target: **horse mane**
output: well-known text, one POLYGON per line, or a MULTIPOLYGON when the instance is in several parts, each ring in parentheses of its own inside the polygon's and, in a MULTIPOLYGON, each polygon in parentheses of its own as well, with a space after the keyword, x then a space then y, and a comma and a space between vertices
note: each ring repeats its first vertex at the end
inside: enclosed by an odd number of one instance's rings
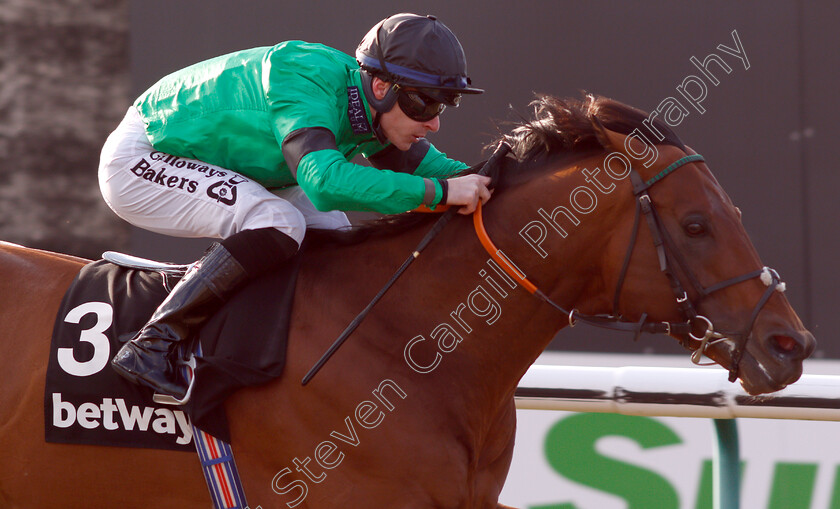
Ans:
MULTIPOLYGON (((530 104, 534 109, 534 119, 520 122, 511 133, 502 137, 511 147, 512 151, 520 162, 537 159, 546 155, 573 152, 584 152, 609 149, 600 138, 596 123, 612 131, 627 135, 638 129, 649 132, 642 122, 648 119, 648 113, 607 97, 585 94, 583 101, 570 98, 563 99, 548 95, 540 95, 530 104)), ((685 150, 685 146, 673 131, 657 117, 651 122, 663 136, 663 140, 652 139, 653 143, 672 145, 685 150)))
MULTIPOLYGON (((510 157, 506 162, 498 192, 518 182, 532 178, 536 173, 528 170, 544 166, 544 162, 555 157, 572 154, 587 154, 612 148, 606 146, 596 125, 600 125, 612 131, 627 135, 638 129, 645 133, 650 131, 642 123, 648 119, 648 113, 607 97, 584 93, 584 99, 560 98, 549 95, 539 95, 530 104, 533 108, 533 118, 519 121, 510 133, 502 136, 485 148, 495 147, 502 141, 508 142, 516 164, 510 164, 510 157)), ((440 216, 435 214, 407 212, 402 214, 385 216, 358 224, 348 229, 340 230, 310 229, 306 235, 306 246, 310 248, 358 243, 370 238, 388 236, 425 224, 440 216)), ((669 127, 657 117, 650 123, 665 137, 661 140, 650 137, 651 141, 659 145, 672 145, 686 150, 685 145, 669 127)), ((481 168, 481 164, 463 170, 462 175, 474 173, 481 168)))

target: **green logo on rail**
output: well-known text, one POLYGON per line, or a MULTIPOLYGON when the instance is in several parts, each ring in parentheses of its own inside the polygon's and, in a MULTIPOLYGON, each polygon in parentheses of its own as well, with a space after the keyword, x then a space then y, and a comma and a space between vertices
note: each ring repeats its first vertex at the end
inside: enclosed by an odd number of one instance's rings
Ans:
MULTIPOLYGON (((544 445, 546 459, 553 470, 566 479, 621 498, 626 502, 627 509, 676 509, 691 507, 695 509, 712 509, 712 460, 704 460, 701 466, 696 499, 693 506, 687 501, 681 502, 676 488, 665 478, 655 471, 607 456, 597 450, 596 444, 601 438, 615 436, 629 439, 645 450, 682 444, 682 440, 669 426, 654 418, 604 413, 583 413, 568 416, 555 423, 547 433, 544 445)), ((766 509, 810 509, 818 470, 818 463, 805 463, 776 462, 766 509)), ((563 498, 562 494, 558 494, 558 503, 543 505, 532 505, 528 509, 590 509, 563 498)), ((827 509, 840 509, 840 467, 835 467, 834 485, 827 509)), ((742 507, 757 507, 742 498, 742 507)), ((742 478, 746 467, 742 461, 741 472, 742 478)))

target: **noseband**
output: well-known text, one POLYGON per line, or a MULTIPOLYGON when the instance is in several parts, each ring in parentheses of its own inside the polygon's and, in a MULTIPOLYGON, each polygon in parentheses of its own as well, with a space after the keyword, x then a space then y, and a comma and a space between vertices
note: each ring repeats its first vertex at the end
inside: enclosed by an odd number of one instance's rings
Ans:
POLYGON ((494 260, 510 275, 520 282, 525 289, 561 312, 568 316, 570 326, 575 326, 579 321, 607 329, 634 332, 636 339, 642 332, 653 333, 676 334, 684 347, 691 349, 692 341, 700 343, 691 355, 692 362, 699 365, 707 347, 729 339, 733 342, 729 379, 733 383, 738 377, 740 361, 758 315, 775 290, 784 291, 784 286, 775 270, 766 267, 705 287, 701 285, 664 227, 648 192, 650 188, 675 170, 689 163, 705 160, 701 155, 695 154, 681 158, 647 181, 643 181, 640 175, 631 168, 630 177, 636 199, 635 218, 630 240, 614 295, 613 304, 613 313, 608 315, 583 315, 574 309, 570 311, 557 304, 530 282, 522 272, 492 243, 484 228, 480 205, 474 215, 475 229, 482 244, 494 260), (635 246, 642 214, 648 224, 657 253, 660 269, 666 277, 675 297, 677 306, 685 322, 649 322, 644 312, 638 322, 628 322, 623 320, 618 310, 621 291, 635 246), (669 264, 669 258, 684 273, 697 297, 697 305, 712 293, 748 280, 758 277, 767 287, 753 310, 745 328, 741 331, 717 331, 710 319, 698 313, 696 308, 669 264), (694 331, 703 328, 702 334, 695 335, 694 331))

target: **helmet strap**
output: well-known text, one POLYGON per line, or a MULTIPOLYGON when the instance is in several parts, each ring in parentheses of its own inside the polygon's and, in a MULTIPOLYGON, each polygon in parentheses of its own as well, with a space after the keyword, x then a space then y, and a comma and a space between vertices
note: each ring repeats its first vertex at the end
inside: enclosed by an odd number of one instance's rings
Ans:
POLYGON ((393 86, 389 88, 385 95, 382 99, 377 99, 373 90, 372 85, 374 76, 369 72, 364 69, 360 72, 363 92, 368 103, 378 114, 373 116, 372 128, 377 138, 380 142, 384 143, 386 139, 381 131, 380 120, 381 115, 390 111, 396 104, 397 98, 397 94, 393 86))
POLYGON ((388 142, 387 138, 382 130, 380 121, 381 117, 381 114, 377 114, 373 120, 372 125, 372 130, 376 137, 379 142, 384 145, 388 142))

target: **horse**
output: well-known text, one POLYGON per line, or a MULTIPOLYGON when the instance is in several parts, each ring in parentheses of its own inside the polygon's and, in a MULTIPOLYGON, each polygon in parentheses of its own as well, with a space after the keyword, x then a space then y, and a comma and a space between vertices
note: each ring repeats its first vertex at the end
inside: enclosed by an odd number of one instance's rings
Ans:
MULTIPOLYGON (((482 224, 496 250, 492 257, 477 237, 472 219, 456 214, 373 309, 348 340, 305 387, 300 379, 385 282, 428 230, 434 215, 408 213, 348 232, 313 232, 301 264, 291 322, 285 374, 269 383, 236 391, 225 403, 235 453, 250 507, 503 508, 498 500, 512 459, 516 420, 514 393, 519 380, 561 328, 585 320, 620 324, 627 330, 665 332, 731 371, 749 394, 770 393, 796 381, 816 343, 783 295, 775 272, 765 269, 741 224, 740 213, 702 160, 660 120, 609 98, 587 95, 578 100, 542 96, 535 100, 534 116, 503 136, 512 151, 502 162, 492 200, 482 207, 482 224)), ((204 507, 211 501, 195 457, 180 452, 44 443, 44 381, 51 327, 63 294, 85 260, 3 243, 0 247, 0 327, 4 354, 0 359, 4 380, 0 393, 0 504, 4 507, 204 507)))

